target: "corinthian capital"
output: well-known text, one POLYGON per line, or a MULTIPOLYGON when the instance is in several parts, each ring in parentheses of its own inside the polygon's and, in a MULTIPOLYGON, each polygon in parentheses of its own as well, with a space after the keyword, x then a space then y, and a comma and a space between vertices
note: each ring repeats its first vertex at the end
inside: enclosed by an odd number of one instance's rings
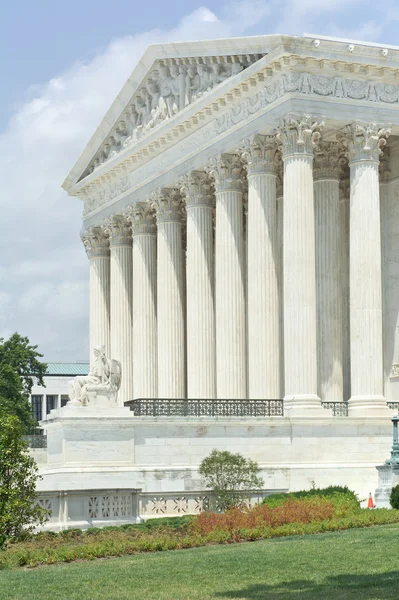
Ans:
POLYGON ((183 204, 178 188, 161 188, 151 194, 151 207, 155 209, 158 225, 159 223, 174 222, 181 222, 183 210, 183 204))
POLYGON ((345 155, 345 148, 338 142, 320 142, 314 151, 314 180, 323 179, 334 179, 339 180, 343 168, 347 161, 345 155))
POLYGON ((207 173, 202 171, 195 171, 183 176, 180 181, 180 191, 186 198, 186 202, 187 208, 198 206, 203 206, 212 207, 213 201, 212 184, 207 173))
POLYGON ((321 136, 321 130, 325 123, 316 121, 310 115, 305 115, 300 117, 289 116, 281 120, 279 130, 277 136, 282 144, 283 157, 293 154, 300 154, 313 156, 313 150, 317 145, 321 136))
POLYGON ((238 154, 221 154, 217 157, 211 159, 206 169, 214 183, 216 192, 225 191, 242 191, 243 187, 243 181, 245 178, 242 162, 238 154))
POLYGON ((121 215, 114 215, 104 221, 102 227, 106 235, 109 235, 110 247, 121 246, 130 246, 132 243, 131 230, 131 226, 125 216, 121 215))
POLYGON ((110 253, 109 246, 109 240, 108 236, 101 227, 90 227, 82 233, 81 238, 86 250, 87 254, 89 258, 104 257, 109 257, 110 253))
POLYGON ((137 203, 127 207, 125 214, 126 219, 131 223, 132 227, 133 236, 143 234, 148 234, 155 235, 156 233, 155 210, 147 203, 137 203))
POLYGON ((249 139, 245 139, 242 146, 239 151, 242 159, 248 171, 248 175, 267 173, 275 175, 277 174, 280 152, 278 148, 278 141, 276 135, 256 135, 249 139))
POLYGON ((337 137, 347 149, 347 155, 350 162, 355 162, 368 160, 374 161, 378 161, 383 149, 386 144, 391 131, 389 128, 381 127, 375 123, 363 123, 357 122, 345 127, 344 131, 340 133, 337 137))

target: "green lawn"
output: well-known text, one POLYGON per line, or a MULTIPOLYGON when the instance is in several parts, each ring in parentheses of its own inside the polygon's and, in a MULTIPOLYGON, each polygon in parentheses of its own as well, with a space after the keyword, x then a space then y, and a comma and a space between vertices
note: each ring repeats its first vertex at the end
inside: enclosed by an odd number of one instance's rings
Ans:
POLYGON ((275 539, 257 542, 146 554, 120 558, 7 571, 0 571, 0 600, 133 600, 250 599, 293 600, 372 599, 385 600, 399 598, 399 524, 308 536, 275 539))

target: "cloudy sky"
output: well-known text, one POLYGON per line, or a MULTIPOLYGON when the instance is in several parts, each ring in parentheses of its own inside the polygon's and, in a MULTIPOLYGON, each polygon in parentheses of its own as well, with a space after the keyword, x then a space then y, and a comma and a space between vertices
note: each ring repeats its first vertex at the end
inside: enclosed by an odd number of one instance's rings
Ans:
POLYGON ((301 34, 305 32, 389 44, 398 44, 399 3, 395 0, 378 3, 373 0, 247 0, 223 4, 219 1, 182 0, 145 2, 133 0, 70 0, 63 2, 56 0, 14 0, 1 8, 0 67, 2 78, 0 102, 0 198, 2 225, 0 240, 0 336, 6 337, 16 330, 38 345, 47 361, 80 360, 88 358, 88 261, 79 238, 82 206, 78 199, 68 197, 61 187, 61 183, 147 46, 151 43, 274 33, 301 34))

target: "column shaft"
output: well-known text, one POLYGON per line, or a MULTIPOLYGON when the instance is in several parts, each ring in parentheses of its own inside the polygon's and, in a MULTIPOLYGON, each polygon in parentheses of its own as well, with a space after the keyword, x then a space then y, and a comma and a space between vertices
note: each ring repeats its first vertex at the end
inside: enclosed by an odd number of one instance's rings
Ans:
POLYGON ((273 398, 280 398, 280 332, 279 323, 277 209, 276 194, 276 179, 277 163, 275 159, 276 149, 276 140, 271 136, 257 136, 247 141, 244 156, 248 163, 247 272, 248 367, 248 391, 250 399, 273 398))
POLYGON ((185 347, 183 262, 181 220, 181 201, 169 190, 162 190, 155 203, 157 211, 158 234, 157 241, 157 290, 158 312, 157 318, 158 330, 158 398, 186 398, 185 373, 185 347))
POLYGON ((183 187, 187 197, 187 257, 186 270, 187 292, 187 380, 188 398, 216 398, 216 393, 215 322, 214 311, 214 261, 213 238, 213 219, 212 212, 213 198, 211 194, 210 183, 205 173, 195 172, 184 178, 183 187))
POLYGON ((383 413, 387 411, 383 390, 382 318, 381 243, 380 204, 379 189, 379 156, 389 134, 388 130, 378 129, 375 124, 357 124, 347 127, 346 140, 349 149, 350 169, 350 336, 351 358, 351 397, 349 401, 349 410, 351 415, 383 413))
POLYGON ((318 392, 322 401, 329 402, 343 401, 343 358, 342 335, 342 288, 340 220, 339 189, 339 179, 319 179, 314 183, 315 201, 316 253, 317 335, 318 370, 318 392))
POLYGON ((310 414, 311 410, 322 411, 317 392, 316 301, 314 204, 313 181, 313 147, 319 136, 316 123, 311 123, 307 117, 301 120, 289 119, 282 124, 280 133, 283 143, 284 179, 284 243, 283 250, 284 272, 283 278, 284 298, 284 345, 285 391, 286 408, 292 412, 310 414))
POLYGON ((107 237, 104 233, 101 228, 91 228, 81 236, 90 260, 90 348, 103 345, 108 356, 110 351, 110 259, 109 242, 107 237))
POLYGON ((156 262, 157 258, 156 245, 156 228, 153 213, 146 208, 136 210, 133 226, 133 286, 134 290, 133 301, 133 350, 135 370, 134 387, 134 398, 157 398, 157 325, 156 302, 156 262))
POLYGON ((284 205, 283 200, 283 191, 282 186, 277 189, 277 225, 278 247, 278 282, 279 304, 279 327, 280 353, 280 398, 284 397, 285 393, 284 368, 284 308, 283 285, 283 209, 284 205))
POLYGON ((118 396, 118 403, 123 406, 124 401, 133 399, 133 363, 132 330, 132 246, 113 246, 111 241, 111 296, 110 300, 111 308, 110 318, 111 336, 111 358, 121 361, 122 371, 122 378, 121 385, 118 396))
POLYGON ((247 367, 246 342, 245 288, 243 234, 243 201, 242 186, 243 170, 241 161, 238 155, 230 155, 224 154, 213 160, 209 168, 210 174, 215 181, 216 199, 215 265, 215 293, 216 341, 217 398, 243 399, 247 397, 247 382, 246 375, 247 367))
POLYGON ((341 184, 340 218, 341 226, 341 267, 343 316, 342 323, 343 361, 343 399, 347 402, 351 396, 350 375, 350 312, 349 291, 350 287, 349 282, 349 180, 344 179, 341 184))
POLYGON ((245 310, 243 260, 243 228, 242 191, 221 191, 216 193, 216 242, 215 246, 216 260, 216 345, 217 367, 217 398, 231 398, 242 399, 246 397, 246 366, 245 343, 245 310))

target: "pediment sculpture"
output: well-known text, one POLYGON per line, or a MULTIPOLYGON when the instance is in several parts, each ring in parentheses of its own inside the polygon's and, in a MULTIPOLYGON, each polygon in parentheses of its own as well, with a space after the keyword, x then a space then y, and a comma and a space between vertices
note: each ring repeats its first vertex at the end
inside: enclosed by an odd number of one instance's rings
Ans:
POLYGON ((120 362, 114 359, 108 359, 106 355, 104 346, 98 346, 93 349, 94 355, 94 360, 87 376, 77 376, 68 383, 69 400, 68 405, 78 406, 103 407, 111 407, 117 405, 117 397, 121 382, 121 366, 120 362))
POLYGON ((116 155, 124 148, 138 141, 156 127, 202 96, 227 79, 234 76, 263 56, 252 54, 243 56, 226 56, 160 60, 155 64, 154 68, 134 95, 131 101, 99 151, 83 175, 82 179, 92 172, 102 164, 116 155))

